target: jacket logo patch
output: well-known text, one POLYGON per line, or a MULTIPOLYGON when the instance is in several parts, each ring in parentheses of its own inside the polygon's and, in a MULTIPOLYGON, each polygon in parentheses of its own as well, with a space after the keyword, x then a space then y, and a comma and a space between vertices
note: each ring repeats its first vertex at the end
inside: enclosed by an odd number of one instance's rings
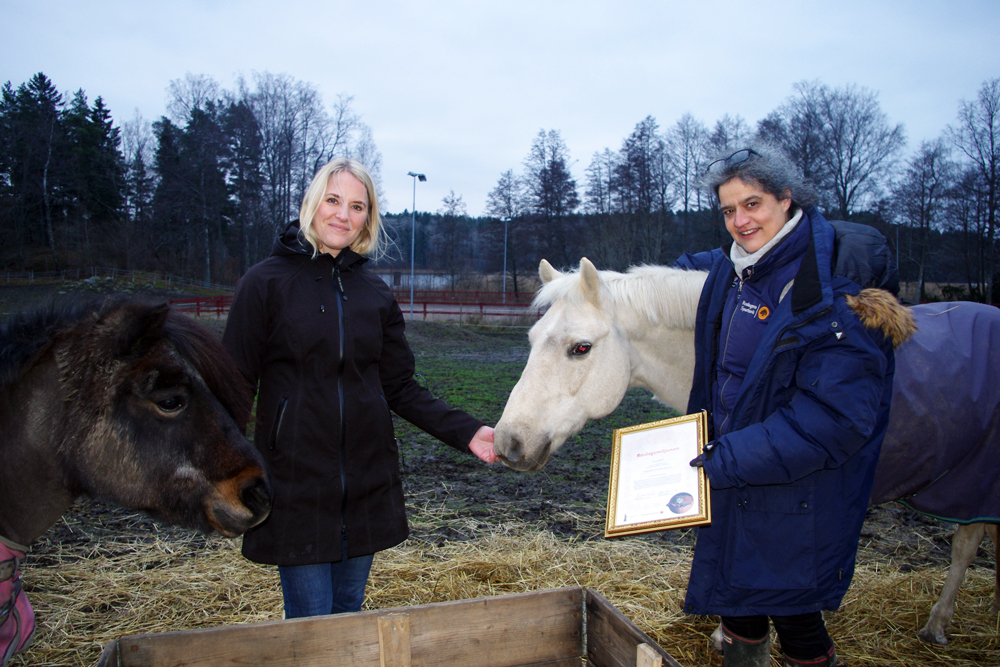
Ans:
POLYGON ((770 313, 769 309, 765 306, 761 306, 758 311, 757 315, 758 319, 763 320, 767 319, 770 313))
POLYGON ((757 314, 758 310, 758 304, 751 304, 743 300, 740 311, 747 314, 753 315, 757 314))

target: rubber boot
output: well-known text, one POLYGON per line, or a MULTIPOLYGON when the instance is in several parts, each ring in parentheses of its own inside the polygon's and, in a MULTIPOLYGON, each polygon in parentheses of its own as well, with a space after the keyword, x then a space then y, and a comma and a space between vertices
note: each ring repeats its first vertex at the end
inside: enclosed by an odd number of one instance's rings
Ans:
POLYGON ((836 658, 835 647, 831 647, 827 653, 821 656, 811 660, 801 660, 789 658, 786 654, 784 657, 784 667, 836 667, 838 663, 836 658))
POLYGON ((729 632, 726 628, 722 625, 723 639, 723 667, 770 667, 770 634, 765 635, 762 639, 752 640, 740 637, 729 632))

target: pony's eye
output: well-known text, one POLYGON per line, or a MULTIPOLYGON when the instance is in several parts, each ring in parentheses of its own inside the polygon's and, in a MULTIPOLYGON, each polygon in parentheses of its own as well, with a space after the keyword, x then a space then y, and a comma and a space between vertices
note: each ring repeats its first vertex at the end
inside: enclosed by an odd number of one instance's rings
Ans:
POLYGON ((590 351, 591 347, 591 343, 576 343, 571 350, 571 355, 576 356, 581 356, 586 354, 590 351))
POLYGON ((164 412, 175 412, 181 410, 185 405, 185 401, 183 397, 179 395, 174 395, 157 401, 157 406, 164 412))

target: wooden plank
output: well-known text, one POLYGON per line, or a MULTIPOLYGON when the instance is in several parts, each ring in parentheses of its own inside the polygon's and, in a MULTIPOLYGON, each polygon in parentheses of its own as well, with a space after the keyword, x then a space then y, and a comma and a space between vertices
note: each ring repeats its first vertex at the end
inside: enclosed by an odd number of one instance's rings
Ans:
POLYGON ((118 644, 116 639, 112 641, 107 643, 102 651, 98 661, 96 667, 118 667, 118 644))
POLYGON ((588 666, 601 667, 637 667, 637 647, 642 644, 647 644, 662 660, 662 664, 669 667, 683 667, 601 595, 590 589, 586 589, 587 627, 587 650, 588 666))
POLYGON ((648 644, 643 643, 636 647, 636 663, 637 667, 662 667, 662 657, 648 644))
POLYGON ((381 667, 378 618, 403 612, 409 619, 411 664, 417 667, 458 663, 470 667, 516 667, 524 665, 579 665, 583 654, 583 588, 568 588, 358 613, 124 637, 117 641, 120 667, 165 667, 262 664, 278 667, 304 667, 338 665, 361 667, 381 667))
POLYGON ((397 614, 393 613, 378 617, 378 623, 381 667, 411 667, 411 652, 409 618, 407 614, 397 614))

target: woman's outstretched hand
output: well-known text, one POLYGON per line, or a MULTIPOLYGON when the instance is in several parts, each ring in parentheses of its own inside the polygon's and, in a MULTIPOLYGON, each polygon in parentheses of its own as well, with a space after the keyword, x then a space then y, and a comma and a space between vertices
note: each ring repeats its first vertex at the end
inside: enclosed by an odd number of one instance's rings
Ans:
POLYGON ((493 463, 498 461, 499 459, 494 450, 494 429, 484 424, 477 432, 469 444, 469 449, 479 458, 487 463, 493 463))

